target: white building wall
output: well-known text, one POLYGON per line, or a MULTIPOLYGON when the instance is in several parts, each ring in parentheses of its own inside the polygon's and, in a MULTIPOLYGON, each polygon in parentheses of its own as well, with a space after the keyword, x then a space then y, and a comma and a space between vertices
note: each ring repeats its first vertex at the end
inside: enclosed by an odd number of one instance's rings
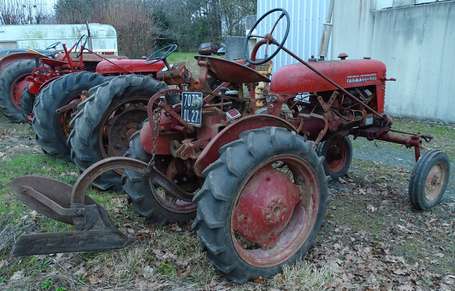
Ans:
MULTIPOLYGON (((44 49, 53 43, 60 41, 70 47, 83 35, 87 33, 87 28, 85 24, 46 25, 38 25, 0 25, 0 49, 23 48, 44 49)), ((113 26, 104 24, 89 23, 92 39, 93 49, 97 52, 111 52, 118 53, 117 40, 117 32, 113 26)))
MULTIPOLYGON (((334 60, 340 52, 347 52, 350 59, 369 57, 381 60, 387 65, 389 77, 395 77, 397 82, 387 82, 385 106, 386 112, 394 116, 404 116, 455 122, 455 102, 453 98, 455 91, 455 0, 335 0, 334 17, 334 25, 329 55, 334 60)), ((258 0, 258 16, 273 8, 285 8, 291 15, 291 30, 286 46, 307 60, 312 55, 317 56, 329 0, 258 0)), ((282 51, 274 60, 274 70, 284 65, 296 62, 282 51)))
POLYGON ((374 1, 370 0, 335 0, 333 47, 333 58, 340 51, 347 52, 351 58, 358 58, 368 56, 381 60, 386 63, 388 70, 388 76, 397 78, 397 82, 391 82, 387 83, 385 106, 386 111, 395 116, 406 116, 450 122, 455 122, 455 103, 453 99, 455 88, 455 56, 454 52, 455 44, 455 1, 432 1, 412 0, 407 4, 402 1, 394 0, 391 7, 385 0, 374 1), (430 2, 424 4, 419 2, 430 2))
MULTIPOLYGON (((289 37, 285 45, 289 49, 305 59, 318 55, 325 18, 329 3, 329 0, 258 0, 257 14, 258 18, 268 11, 274 8, 283 8, 288 11, 291 20, 289 37)), ((284 52, 280 52, 274 59, 274 71, 284 65, 295 63, 297 62, 284 52)), ((265 24, 262 28, 269 31, 273 24, 273 18, 268 18, 269 22, 265 24)), ((279 31, 274 38, 279 39, 280 35, 284 31, 279 31)), ((263 33, 268 31, 258 31, 263 33)))

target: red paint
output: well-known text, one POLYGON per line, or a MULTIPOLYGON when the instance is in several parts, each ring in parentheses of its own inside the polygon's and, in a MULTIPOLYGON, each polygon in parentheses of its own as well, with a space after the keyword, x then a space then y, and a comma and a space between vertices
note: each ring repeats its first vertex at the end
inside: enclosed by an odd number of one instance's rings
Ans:
POLYGON ((68 65, 68 63, 62 60, 46 58, 40 58, 40 62, 43 64, 50 65, 48 66, 54 67, 58 67, 68 65))
POLYGON ((286 128, 290 130, 296 130, 294 126, 288 122, 278 117, 270 115, 253 115, 242 118, 226 127, 211 140, 203 150, 196 161, 194 167, 194 171, 198 176, 202 176, 202 171, 209 165, 218 159, 219 153, 218 154, 219 148, 226 144, 239 138, 240 134, 245 131, 264 127, 273 126, 286 128))
POLYGON ((274 169, 270 166, 267 166, 257 172, 249 181, 243 190, 233 214, 233 225, 234 231, 238 233, 244 238, 251 242, 257 243, 262 247, 272 247, 278 239, 280 234, 288 224, 291 218, 295 208, 299 201, 299 190, 296 185, 292 183, 286 175, 274 169))
MULTIPOLYGON (((331 61, 311 62, 311 65, 319 71, 346 89, 357 87, 372 86, 376 86, 377 92, 377 110, 382 113, 384 109, 384 84, 386 77, 386 68, 385 64, 377 60, 368 60, 351 60, 331 61), (368 80, 368 75, 375 76, 376 80, 368 80), (360 79, 362 81, 355 81, 360 79)), ((320 92, 337 90, 336 88, 302 64, 294 64, 283 67, 272 75, 271 92, 284 95, 294 95, 304 92, 320 92)))
POLYGON ((223 59, 212 57, 201 56, 200 59, 207 61, 211 73, 216 79, 221 81, 228 82, 236 84, 251 83, 262 82, 270 82, 270 80, 256 71, 251 68, 239 63, 223 59))
POLYGON ((20 108, 21 106, 21 100, 23 91, 27 88, 29 82, 24 78, 26 77, 22 77, 13 84, 12 89, 12 94, 10 95, 14 104, 17 108, 20 108))
POLYGON ((147 63, 146 59, 115 59, 108 61, 104 60, 99 63, 96 68, 96 72, 102 74, 108 74, 131 73, 155 73, 161 71, 165 67, 165 63, 163 61, 159 61, 151 63, 147 63))
POLYGON ((0 71, 10 64, 10 63, 15 62, 21 60, 29 60, 38 59, 42 57, 42 55, 38 53, 30 52, 26 52, 24 53, 14 53, 6 56, 0 59, 0 71))
MULTIPOLYGON (((159 136, 157 140, 156 150, 155 153, 159 155, 171 155, 171 141, 173 140, 172 133, 176 126, 178 126, 177 122, 171 117, 162 112, 160 119, 160 123, 159 127, 160 129, 159 136)), ((153 129, 150 122, 145 122, 141 130, 140 135, 140 140, 142 145, 144 149, 148 154, 152 154, 153 150, 153 144, 154 136, 153 129)))

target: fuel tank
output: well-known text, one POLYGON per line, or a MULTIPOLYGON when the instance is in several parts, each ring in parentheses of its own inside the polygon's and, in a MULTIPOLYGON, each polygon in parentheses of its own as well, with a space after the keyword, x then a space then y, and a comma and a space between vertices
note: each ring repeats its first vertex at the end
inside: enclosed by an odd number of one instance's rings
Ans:
POLYGON ((148 62, 144 59, 114 59, 109 61, 105 60, 101 61, 96 67, 96 72, 104 75, 109 74, 114 74, 137 73, 156 73, 162 70, 165 66, 164 61, 156 61, 148 62))

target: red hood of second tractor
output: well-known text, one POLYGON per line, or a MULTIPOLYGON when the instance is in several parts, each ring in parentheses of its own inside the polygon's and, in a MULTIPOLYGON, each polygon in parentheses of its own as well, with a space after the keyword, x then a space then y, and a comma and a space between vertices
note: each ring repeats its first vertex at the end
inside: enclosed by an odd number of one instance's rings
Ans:
MULTIPOLYGON (((385 64, 377 60, 365 59, 360 60, 321 61, 309 63, 319 71, 340 85, 345 88, 361 87, 373 85, 377 85, 384 82, 386 75, 386 68, 385 64)), ((281 94, 295 94, 305 92, 315 92, 330 91, 335 89, 335 87, 317 75, 304 65, 299 63, 283 67, 273 74, 271 84, 271 92, 281 94)))
POLYGON ((102 74, 114 74, 137 73, 156 73, 162 70, 165 66, 164 61, 158 61, 149 63, 144 59, 114 59, 108 61, 104 60, 99 63, 96 68, 96 72, 102 74))

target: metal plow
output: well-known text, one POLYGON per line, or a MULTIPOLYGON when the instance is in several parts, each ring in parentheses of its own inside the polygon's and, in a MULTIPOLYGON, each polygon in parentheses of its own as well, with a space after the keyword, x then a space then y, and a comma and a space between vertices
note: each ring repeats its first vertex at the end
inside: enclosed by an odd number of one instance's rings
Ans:
POLYGON ((45 233, 34 233, 22 235, 15 244, 13 251, 14 256, 24 256, 71 252, 85 252, 118 249, 126 246, 135 240, 119 231, 109 218, 106 210, 87 195, 86 191, 95 179, 105 172, 117 169, 128 169, 147 174, 151 174, 147 164, 137 160, 121 157, 106 159, 94 164, 81 174, 73 187, 63 183, 48 178, 36 176, 25 176, 14 179, 10 185, 19 200, 31 208, 48 217, 58 221, 73 225, 75 230, 71 232, 45 233))

